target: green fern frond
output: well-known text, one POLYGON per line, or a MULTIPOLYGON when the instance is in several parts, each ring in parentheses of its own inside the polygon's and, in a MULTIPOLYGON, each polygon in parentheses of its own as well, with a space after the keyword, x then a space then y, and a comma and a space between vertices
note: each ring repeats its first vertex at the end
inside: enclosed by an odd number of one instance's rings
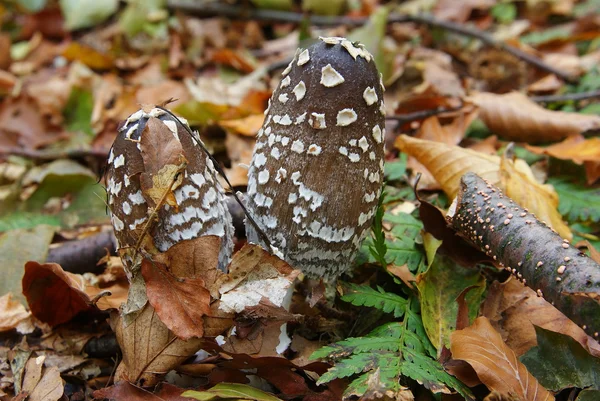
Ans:
POLYGON ((369 377, 377 378, 377 386, 387 390, 396 391, 400 389, 402 377, 410 378, 422 384, 433 391, 439 391, 445 388, 451 388, 457 391, 467 400, 474 400, 468 388, 457 379, 447 373, 435 358, 436 352, 425 333, 419 310, 419 301, 413 297, 405 299, 395 294, 387 293, 379 286, 376 290, 367 286, 350 285, 350 291, 341 298, 358 306, 372 306, 387 312, 393 311, 395 316, 404 318, 403 322, 393 322, 380 326, 364 337, 350 338, 322 348, 311 355, 311 359, 324 358, 335 362, 334 366, 319 378, 318 384, 322 384, 338 378, 356 376, 347 389, 344 395, 345 399, 351 396, 362 396, 369 388, 369 377), (379 377, 373 376, 375 372, 379 377))
POLYGON ((383 192, 378 201, 378 205, 372 227, 372 232, 373 236, 372 240, 372 244, 369 249, 371 254, 379 264, 386 268, 387 264, 385 257, 387 252, 387 247, 385 238, 385 234, 383 230, 383 219, 384 213, 383 200, 385 196, 385 192, 383 192))
POLYGON ((369 352, 353 355, 338 362, 324 374, 321 376, 317 382, 318 385, 340 378, 348 377, 360 373, 371 371, 380 367, 385 367, 388 369, 392 369, 396 372, 400 372, 400 359, 397 353, 385 352, 369 352))
POLYGON ((362 285, 356 285, 350 284, 348 292, 343 295, 341 299, 356 306, 365 306, 374 307, 387 313, 393 313, 394 317, 398 318, 402 316, 406 307, 406 300, 398 295, 386 292, 380 287, 376 290, 368 286, 362 285))

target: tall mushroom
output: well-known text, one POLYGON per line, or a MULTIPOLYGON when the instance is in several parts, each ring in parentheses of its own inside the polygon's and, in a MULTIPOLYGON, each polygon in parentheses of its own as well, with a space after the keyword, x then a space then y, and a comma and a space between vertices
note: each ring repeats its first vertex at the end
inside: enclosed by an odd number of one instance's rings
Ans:
POLYGON ((109 155, 107 173, 108 204, 119 250, 127 268, 131 269, 134 262, 131 258, 132 253, 142 242, 141 235, 149 237, 158 251, 163 252, 178 242, 206 235, 215 235, 223 238, 219 258, 219 266, 223 271, 229 262, 233 246, 233 228, 230 215, 226 205, 224 192, 217 180, 213 164, 200 147, 201 141, 197 134, 190 135, 191 130, 186 129, 179 120, 160 108, 153 108, 147 111, 140 110, 130 116, 120 130, 109 155), (159 181, 171 173, 175 181, 160 187, 159 181), (164 201, 160 199, 163 194, 167 195, 164 201), (174 166, 170 171, 168 166, 174 166))
MULTIPOLYGON (((260 228, 289 263, 312 277, 335 278, 349 268, 359 247, 371 224, 382 188, 384 148, 384 121, 383 86, 372 56, 363 46, 338 37, 322 37, 319 42, 307 49, 298 51, 289 66, 283 71, 281 83, 272 95, 263 126, 259 131, 248 175, 248 209, 260 228)), ((248 241, 265 245, 252 225, 247 224, 248 241)))

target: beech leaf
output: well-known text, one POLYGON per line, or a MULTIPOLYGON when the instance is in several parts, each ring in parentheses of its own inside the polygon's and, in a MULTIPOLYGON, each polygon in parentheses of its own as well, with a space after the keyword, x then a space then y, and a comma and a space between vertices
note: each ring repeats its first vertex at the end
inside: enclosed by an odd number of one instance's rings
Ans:
POLYGON ((544 221, 557 231, 563 238, 571 239, 572 235, 557 209, 558 205, 558 197, 552 187, 538 183, 535 179, 528 165, 520 159, 513 161, 507 159, 489 155, 456 146, 449 146, 442 143, 412 138, 403 134, 396 139, 396 147, 414 157, 428 169, 451 199, 456 197, 461 176, 468 172, 473 172, 491 183, 500 187, 510 197, 535 214, 540 220, 544 221))
POLYGON ((144 258, 141 268, 145 283, 148 299, 161 320, 175 335, 184 340, 194 337, 202 337, 204 333, 203 316, 211 313, 210 304, 211 297, 209 292, 204 286, 204 281, 200 278, 179 278, 168 272, 164 265, 144 258))
POLYGON ((26 263, 24 275, 22 281, 23 293, 26 298, 32 313, 39 320, 53 326, 69 321, 80 312, 92 309, 88 297, 83 290, 82 286, 63 270, 60 265, 53 263, 40 264, 32 261, 26 263))
POLYGON ((115 314, 111 315, 111 325, 116 334, 118 342, 123 353, 123 360, 117 371, 115 382, 122 379, 135 383, 139 383, 145 386, 151 386, 157 383, 162 376, 180 364, 200 349, 204 340, 196 337, 186 341, 180 339, 164 325, 151 304, 147 303, 141 311, 132 320, 127 326, 122 316, 115 314))
POLYGON ((600 162, 600 138, 596 137, 586 139, 581 135, 573 135, 560 142, 547 147, 540 147, 525 145, 526 149, 535 154, 544 154, 563 160, 571 160, 579 165, 587 161, 600 162))
POLYGON ((493 133, 504 139, 522 142, 535 143, 557 141, 561 140, 572 135, 580 134, 586 131, 600 129, 600 116, 547 110, 537 104, 521 93, 513 92, 507 94, 479 93, 470 96, 469 100, 479 107, 479 116, 493 133))
POLYGON ((490 390, 498 392, 503 395, 514 395, 524 401, 549 401, 554 400, 553 395, 541 386, 535 378, 529 373, 527 369, 518 359, 515 353, 504 343, 500 334, 492 327, 487 318, 480 317, 475 320, 474 324, 465 329, 454 332, 451 336, 451 351, 454 359, 463 360, 470 364, 476 372, 479 378, 490 390))

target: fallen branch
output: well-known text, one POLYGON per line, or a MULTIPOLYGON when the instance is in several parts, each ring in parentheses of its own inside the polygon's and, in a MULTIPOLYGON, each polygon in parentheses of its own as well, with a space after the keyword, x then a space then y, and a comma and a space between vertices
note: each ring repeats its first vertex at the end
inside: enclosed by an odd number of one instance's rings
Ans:
POLYGON ((470 243, 484 252, 499 264, 537 292, 538 296, 542 296, 591 335, 598 339, 600 328, 600 265, 572 246, 544 223, 537 220, 535 216, 504 195, 500 189, 490 184, 474 173, 467 173, 462 177, 454 214, 450 212, 447 218, 454 229, 470 243))
POLYGON ((386 120, 391 120, 396 121, 402 124, 414 121, 426 119, 426 118, 446 113, 453 112, 461 110, 463 107, 462 105, 454 108, 446 108, 442 107, 434 109, 424 110, 419 111, 411 113, 399 114, 394 115, 386 116, 386 120))
MULTIPOLYGON (((308 19, 312 25, 323 26, 341 25, 358 26, 364 25, 369 19, 364 17, 358 18, 339 16, 320 16, 291 12, 243 7, 225 4, 221 2, 203 2, 184 0, 167 0, 168 8, 199 16, 219 16, 235 19, 254 20, 276 22, 300 23, 308 19)), ((391 14, 388 19, 388 23, 396 23, 411 22, 439 28, 477 39, 489 46, 497 48, 507 52, 522 60, 543 70, 554 74, 564 80, 570 82, 577 81, 577 78, 546 63, 537 57, 518 48, 497 40, 491 35, 476 28, 448 21, 444 21, 427 14, 391 14)))
POLYGON ((534 96, 529 98, 533 101, 539 103, 564 102, 571 101, 578 101, 598 98, 600 100, 600 90, 596 90, 594 91, 568 94, 558 95, 534 96))
POLYGON ((104 231, 98 234, 80 239, 65 242, 57 247, 53 248, 49 250, 46 262, 59 264, 66 271, 73 273, 82 274, 88 272, 99 274, 105 269, 104 265, 98 266, 97 262, 107 255, 107 251, 112 255, 116 255, 116 240, 112 230, 110 231, 104 231))
POLYGON ((27 158, 37 162, 46 162, 61 159, 68 159, 81 160, 90 157, 99 161, 104 164, 108 156, 108 150, 96 150, 92 149, 88 150, 73 150, 67 151, 45 150, 39 150, 20 148, 6 148, 4 149, 0 149, 0 160, 5 159, 9 156, 17 156, 27 158))

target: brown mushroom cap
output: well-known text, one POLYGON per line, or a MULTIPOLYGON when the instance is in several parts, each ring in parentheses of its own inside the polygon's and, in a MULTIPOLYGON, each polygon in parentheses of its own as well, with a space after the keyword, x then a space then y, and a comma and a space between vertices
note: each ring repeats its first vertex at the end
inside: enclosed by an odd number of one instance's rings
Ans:
MULTIPOLYGON (((152 177, 152 169, 142 155, 144 135, 148 135, 149 129, 153 129, 152 135, 163 135, 170 141, 177 140, 175 144, 187 162, 181 183, 173 192, 177 204, 177 208, 165 204, 159 209, 157 221, 149 226, 149 234, 158 250, 163 252, 178 242, 206 235, 216 235, 222 237, 222 243, 218 266, 223 270, 228 264, 233 246, 233 228, 230 215, 225 203, 225 194, 218 182, 212 161, 206 156, 198 144, 178 121, 161 109, 155 108, 147 112, 140 110, 129 117, 119 131, 109 155, 106 177, 109 209, 119 249, 131 249, 136 246, 156 203, 148 196, 144 182, 152 177)), ((126 268, 132 269, 133 260, 124 260, 126 268)), ((126 252, 120 252, 127 259, 126 252)), ((199 137, 194 133, 199 142, 199 137)))
MULTIPOLYGON (((336 277, 350 266, 361 243, 371 225, 381 191, 383 175, 384 138, 383 86, 371 55, 360 45, 356 45, 343 38, 323 38, 308 49, 298 51, 294 59, 284 72, 281 83, 272 95, 264 124, 258 135, 253 158, 249 171, 248 198, 249 211, 270 240, 281 251, 288 262, 312 276, 331 278, 336 277)), ((248 241, 260 243, 253 227, 247 225, 248 241)))

